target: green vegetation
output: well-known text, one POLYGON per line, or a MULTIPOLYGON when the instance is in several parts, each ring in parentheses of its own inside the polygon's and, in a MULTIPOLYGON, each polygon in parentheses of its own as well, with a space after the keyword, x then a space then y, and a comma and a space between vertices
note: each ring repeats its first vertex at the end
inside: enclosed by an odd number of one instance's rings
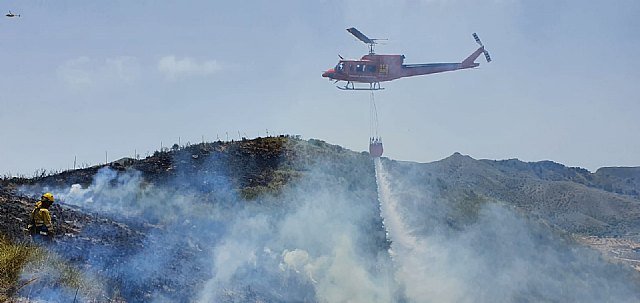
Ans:
POLYGON ((487 198, 479 194, 472 190, 466 190, 461 193, 461 197, 455 198, 451 200, 453 202, 452 207, 450 214, 451 218, 463 226, 474 223, 478 218, 479 213, 482 207, 490 201, 487 198))
POLYGON ((0 301, 5 301, 12 292, 16 290, 19 276, 25 264, 33 260, 34 256, 40 255, 40 249, 38 248, 12 243, 4 235, 0 235, 0 301))
POLYGON ((88 297, 97 297, 100 291, 99 287, 102 283, 96 283, 95 279, 90 279, 73 266, 66 262, 56 255, 43 248, 34 245, 14 243, 5 236, 0 234, 0 302, 4 302, 17 292, 22 288, 30 284, 39 284, 43 283, 52 284, 69 289, 77 289, 78 293, 88 297), (31 277, 24 280, 20 280, 22 272, 29 272, 31 277))
POLYGON ((240 192, 241 197, 246 200, 254 200, 262 196, 267 195, 278 195, 287 183, 291 180, 301 177, 301 173, 297 171, 286 169, 282 170, 278 170, 271 172, 266 176, 261 176, 265 179, 268 179, 268 183, 265 185, 259 185, 248 186, 241 189, 240 192))

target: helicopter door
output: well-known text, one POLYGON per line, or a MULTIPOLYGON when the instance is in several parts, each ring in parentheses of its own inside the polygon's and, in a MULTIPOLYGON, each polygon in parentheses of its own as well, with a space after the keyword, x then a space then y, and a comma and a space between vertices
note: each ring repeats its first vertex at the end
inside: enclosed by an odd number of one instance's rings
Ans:
POLYGON ((388 65, 386 64, 380 64, 378 70, 380 74, 387 74, 388 72, 388 65))

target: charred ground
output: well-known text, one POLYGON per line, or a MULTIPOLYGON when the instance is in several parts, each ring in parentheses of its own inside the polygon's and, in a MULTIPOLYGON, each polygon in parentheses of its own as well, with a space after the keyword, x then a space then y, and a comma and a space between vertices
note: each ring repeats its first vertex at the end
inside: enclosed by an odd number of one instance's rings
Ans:
MULTIPOLYGON (((634 267, 640 259, 640 168, 603 168, 594 173, 548 161, 528 163, 513 159, 501 161, 478 160, 456 153, 450 157, 433 163, 423 164, 385 160, 392 172, 409 177, 418 188, 430 189, 436 201, 451 206, 445 214, 424 214, 424 228, 429 228, 428 219, 445 221, 453 230, 462 229, 476 220, 479 208, 488 203, 502 203, 567 237, 598 249, 611 261, 634 267)), ((222 183, 239 197, 234 203, 279 206, 277 197, 284 188, 299 181, 315 166, 322 166, 323 170, 370 203, 369 218, 363 229, 370 231, 370 237, 360 240, 361 250, 384 251, 389 247, 379 216, 373 166, 368 154, 354 152, 314 139, 307 141, 288 136, 237 141, 205 143, 164 150, 144 159, 125 158, 108 164, 30 179, 20 178, 3 179, 0 185, 0 212, 3 217, 0 232, 17 242, 29 241, 23 230, 36 199, 23 195, 20 189, 29 188, 34 192, 51 188, 68 188, 75 183, 85 188, 91 185, 97 173, 106 167, 120 174, 139 172, 145 186, 171 186, 175 191, 196 194, 202 201, 202 205, 222 203, 215 195, 222 183)), ((98 258, 108 265, 124 262, 127 257, 159 244, 151 235, 164 232, 165 227, 157 218, 147 217, 142 220, 104 214, 61 201, 51 210, 56 216, 55 227, 64 251, 59 252, 71 262, 81 267, 98 258)), ((126 286, 109 272, 99 273, 110 278, 108 295, 135 301, 148 301, 159 288, 163 295, 170 298, 192 298, 184 292, 201 286, 208 277, 195 262, 192 268, 182 268, 181 259, 196 259, 201 250, 185 238, 168 254, 172 256, 167 271, 144 280, 151 283, 126 286)), ((259 291, 248 289, 237 296, 254 296, 258 299, 270 299, 257 295, 259 291)))
MULTIPOLYGON (((339 176, 361 174, 348 179, 350 188, 365 188, 369 191, 372 209, 376 210, 375 181, 368 154, 357 154, 319 140, 304 141, 288 136, 280 136, 237 141, 205 143, 173 148, 155 152, 152 156, 142 159, 125 158, 106 164, 34 178, 5 178, 0 184, 0 212, 4 216, 0 226, 0 233, 19 243, 29 243, 29 238, 24 229, 37 197, 24 196, 25 188, 30 192, 48 191, 52 188, 68 188, 75 183, 85 188, 91 185, 99 171, 107 169, 123 174, 134 172, 142 174, 143 186, 170 187, 177 192, 190 193, 198 196, 204 206, 224 203, 217 197, 220 187, 231 188, 240 203, 256 204, 273 203, 283 187, 299 178, 314 165, 320 164, 332 174, 339 176), (340 163, 360 163, 353 168, 340 163)), ((98 212, 58 200, 52 208, 57 245, 51 248, 81 268, 99 258, 105 268, 122 263, 127 256, 135 255, 150 246, 162 246, 158 239, 147 235, 164 233, 165 227, 157 217, 134 218, 98 212)), ((180 259, 195 259, 200 252, 199 248, 188 243, 190 239, 184 239, 176 248, 168 248, 173 258, 166 273, 144 281, 149 283, 134 285, 121 285, 126 282, 113 279, 106 295, 125 298, 135 301, 145 301, 151 299, 151 293, 159 289, 166 295, 183 300, 193 294, 189 291, 206 280, 206 274, 199 268, 184 268, 180 259), (174 281, 186 281, 186 285, 174 281)), ((366 241, 373 246, 387 247, 380 219, 372 213, 371 228, 379 230, 377 235, 366 241)), ((112 279, 113 273, 100 273, 112 279)), ((232 204, 223 207, 234 208, 232 204)))

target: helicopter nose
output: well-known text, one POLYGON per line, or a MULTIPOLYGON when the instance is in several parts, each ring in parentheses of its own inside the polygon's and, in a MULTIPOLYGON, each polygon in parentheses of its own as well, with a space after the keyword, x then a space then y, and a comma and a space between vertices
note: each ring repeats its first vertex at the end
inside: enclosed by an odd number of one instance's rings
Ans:
POLYGON ((335 73, 334 69, 330 69, 326 71, 322 74, 322 77, 333 78, 334 73, 335 73))

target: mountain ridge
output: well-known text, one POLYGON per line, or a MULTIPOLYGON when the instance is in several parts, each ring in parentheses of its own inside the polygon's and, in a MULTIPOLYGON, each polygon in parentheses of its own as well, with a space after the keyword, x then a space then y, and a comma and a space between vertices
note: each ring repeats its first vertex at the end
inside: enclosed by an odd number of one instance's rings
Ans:
MULTIPOLYGON (((92 248, 96 243, 105 247, 122 247, 113 258, 126 260, 129 254, 144 250, 143 240, 147 233, 163 233, 166 229, 162 217, 150 217, 136 223, 125 215, 109 215, 89 205, 85 208, 67 203, 64 198, 94 188, 118 188, 129 182, 142 189, 134 196, 144 198, 150 190, 164 187, 187 197, 198 196, 198 207, 219 204, 232 215, 235 208, 291 208, 279 200, 283 192, 303 194, 314 191, 315 183, 328 181, 349 194, 349 200, 362 211, 357 228, 365 233, 358 240, 358 250, 372 254, 389 248, 380 216, 374 166, 368 153, 351 151, 318 139, 303 140, 289 135, 238 141, 205 143, 164 150, 144 159, 125 158, 103 165, 32 179, 3 179, 0 183, 0 209, 7 218, 0 226, 0 232, 24 240, 18 233, 26 222, 30 206, 36 200, 20 195, 56 189, 64 197, 53 211, 66 216, 56 223, 62 241, 78 247, 92 248), (102 238, 86 234, 92 225, 118 234, 115 238, 102 238), (221 189, 230 191, 234 205, 223 204, 226 196, 220 197, 221 189)), ((419 233, 436 229, 447 229, 446 234, 461 232, 474 227, 492 205, 506 206, 541 226, 547 226, 576 243, 581 243, 600 251, 607 260, 640 270, 640 199, 637 194, 640 167, 619 168, 603 168, 593 173, 585 169, 568 167, 552 161, 524 162, 516 159, 500 160, 475 159, 457 152, 446 158, 428 164, 382 158, 381 162, 393 177, 390 182, 403 209, 415 216, 407 222, 413 232, 419 233)), ((132 290, 127 296, 131 298, 145 298, 150 286, 132 290)), ((198 284, 207 275, 201 274, 181 285, 188 288, 198 284)), ((177 255, 197 255, 198 245, 177 255)), ((140 214, 157 213, 153 205, 140 210, 140 214)), ((81 253, 72 259, 85 260, 81 253)), ((154 283, 164 283, 159 276, 154 283)))

